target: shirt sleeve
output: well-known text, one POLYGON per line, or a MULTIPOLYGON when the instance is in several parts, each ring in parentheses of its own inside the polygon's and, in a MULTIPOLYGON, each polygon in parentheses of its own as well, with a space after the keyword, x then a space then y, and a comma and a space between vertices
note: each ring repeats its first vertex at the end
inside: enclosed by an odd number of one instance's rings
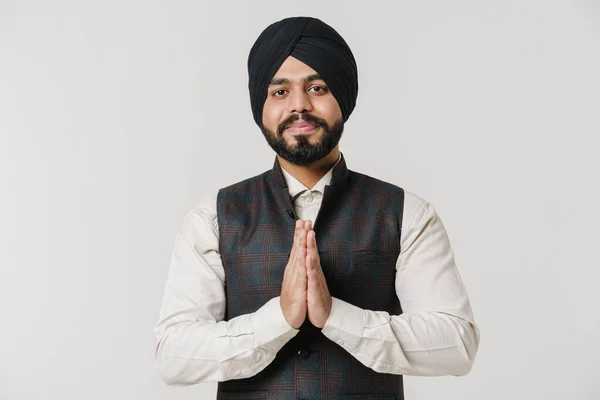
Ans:
POLYGON ((365 365, 378 372, 396 374, 430 376, 453 375, 466 375, 471 369, 479 344, 480 332, 475 323, 469 300, 455 263, 454 256, 446 230, 433 206, 409 192, 405 192, 405 222, 401 244, 401 251, 397 262, 395 287, 403 312, 399 315, 391 315, 387 312, 366 310, 355 306, 339 299, 333 298, 330 316, 322 330, 323 334, 341 346, 365 365))
POLYGON ((255 375, 272 362, 278 352, 298 331, 290 326, 284 318, 278 297, 272 299, 255 312, 243 315, 224 321, 226 301, 225 292, 225 275, 219 251, 219 241, 215 197, 202 201, 186 215, 175 240, 158 322, 153 329, 156 336, 155 359, 159 375, 169 385, 189 385, 204 381, 220 381, 245 378, 255 375))

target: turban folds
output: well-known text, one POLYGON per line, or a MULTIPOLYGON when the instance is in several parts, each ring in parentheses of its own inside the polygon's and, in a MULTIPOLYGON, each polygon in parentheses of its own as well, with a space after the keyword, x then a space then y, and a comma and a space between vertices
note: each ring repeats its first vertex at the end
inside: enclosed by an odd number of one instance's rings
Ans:
POLYGON ((344 122, 348 119, 355 106, 358 93, 358 79, 357 66, 350 48, 341 36, 331 27, 317 18, 307 17, 292 17, 283 19, 268 26, 260 35, 251 49, 248 60, 249 88, 252 112, 255 121, 262 130, 262 117, 263 108, 267 95, 268 87, 270 82, 288 56, 292 56, 315 70, 324 80, 339 104, 344 122))

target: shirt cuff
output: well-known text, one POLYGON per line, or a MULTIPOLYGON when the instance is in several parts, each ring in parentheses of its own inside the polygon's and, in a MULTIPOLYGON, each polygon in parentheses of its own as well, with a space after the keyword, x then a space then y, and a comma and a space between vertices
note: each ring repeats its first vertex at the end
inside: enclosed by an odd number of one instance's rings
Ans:
POLYGON ((327 337, 341 346, 345 348, 355 349, 363 335, 364 326, 365 310, 339 299, 332 297, 332 304, 330 314, 321 332, 327 337))
POLYGON ((277 351, 300 331, 289 325, 283 314, 280 303, 280 296, 277 296, 266 303, 252 315, 252 322, 254 333, 255 346, 266 347, 277 351))

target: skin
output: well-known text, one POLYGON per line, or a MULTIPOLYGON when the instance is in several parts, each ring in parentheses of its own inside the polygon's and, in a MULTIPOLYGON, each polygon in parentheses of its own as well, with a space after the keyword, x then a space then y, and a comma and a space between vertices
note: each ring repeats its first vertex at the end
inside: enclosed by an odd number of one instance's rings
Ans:
MULTIPOLYGON (((314 230, 310 221, 297 220, 290 256, 284 272, 280 301, 283 314, 287 322, 294 328, 298 329, 307 317, 314 326, 322 329, 330 314, 332 301, 321 266, 314 230)), ((272 134, 282 134, 289 146, 295 146, 298 133, 294 133, 289 127, 278 133, 278 126, 292 115, 305 112, 326 121, 330 127, 343 116, 337 101, 325 83, 311 67, 290 56, 284 62, 275 75, 269 87, 263 111, 263 124, 272 134)), ((305 166, 295 165, 278 156, 278 161, 282 167, 307 187, 312 188, 339 159, 339 144, 328 155, 312 164, 305 166)), ((322 140, 324 129, 318 126, 311 131, 301 134, 306 135, 311 144, 317 143, 322 140)))
POLYGON ((310 221, 297 220, 293 243, 288 263, 285 269, 280 299, 280 303, 284 317, 290 326, 296 329, 300 327, 307 317, 314 326, 321 328, 325 325, 331 311, 332 300, 328 288, 321 266, 316 241, 315 234, 310 221))
MULTIPOLYGON (((337 101, 323 79, 318 79, 318 73, 313 69, 290 55, 284 62, 273 78, 269 86, 266 100, 264 104, 262 119, 263 124, 272 134, 277 135, 277 127, 293 115, 305 112, 323 120, 331 127, 342 118, 341 110, 337 101)), ((337 161, 339 157, 339 144, 327 156, 310 165, 304 166, 298 166, 278 156, 277 157, 281 166, 308 188, 312 188, 320 179, 337 161)), ((312 131, 304 134, 312 145, 322 141, 324 130, 318 126, 312 131)), ((288 145, 293 147, 297 144, 296 135, 290 129, 285 129, 282 134, 288 145)))

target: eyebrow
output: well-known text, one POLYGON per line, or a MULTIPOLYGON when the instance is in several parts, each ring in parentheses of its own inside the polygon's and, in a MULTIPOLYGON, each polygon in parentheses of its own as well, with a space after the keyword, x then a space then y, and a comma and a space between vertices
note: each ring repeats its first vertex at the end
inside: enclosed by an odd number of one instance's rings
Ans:
MULTIPOLYGON (((290 79, 286 78, 279 78, 277 79, 273 78, 270 83, 269 86, 286 84, 291 84, 292 82, 290 79)), ((314 74, 303 77, 302 80, 305 84, 306 83, 318 80, 323 80, 320 76, 319 74, 314 74)))

